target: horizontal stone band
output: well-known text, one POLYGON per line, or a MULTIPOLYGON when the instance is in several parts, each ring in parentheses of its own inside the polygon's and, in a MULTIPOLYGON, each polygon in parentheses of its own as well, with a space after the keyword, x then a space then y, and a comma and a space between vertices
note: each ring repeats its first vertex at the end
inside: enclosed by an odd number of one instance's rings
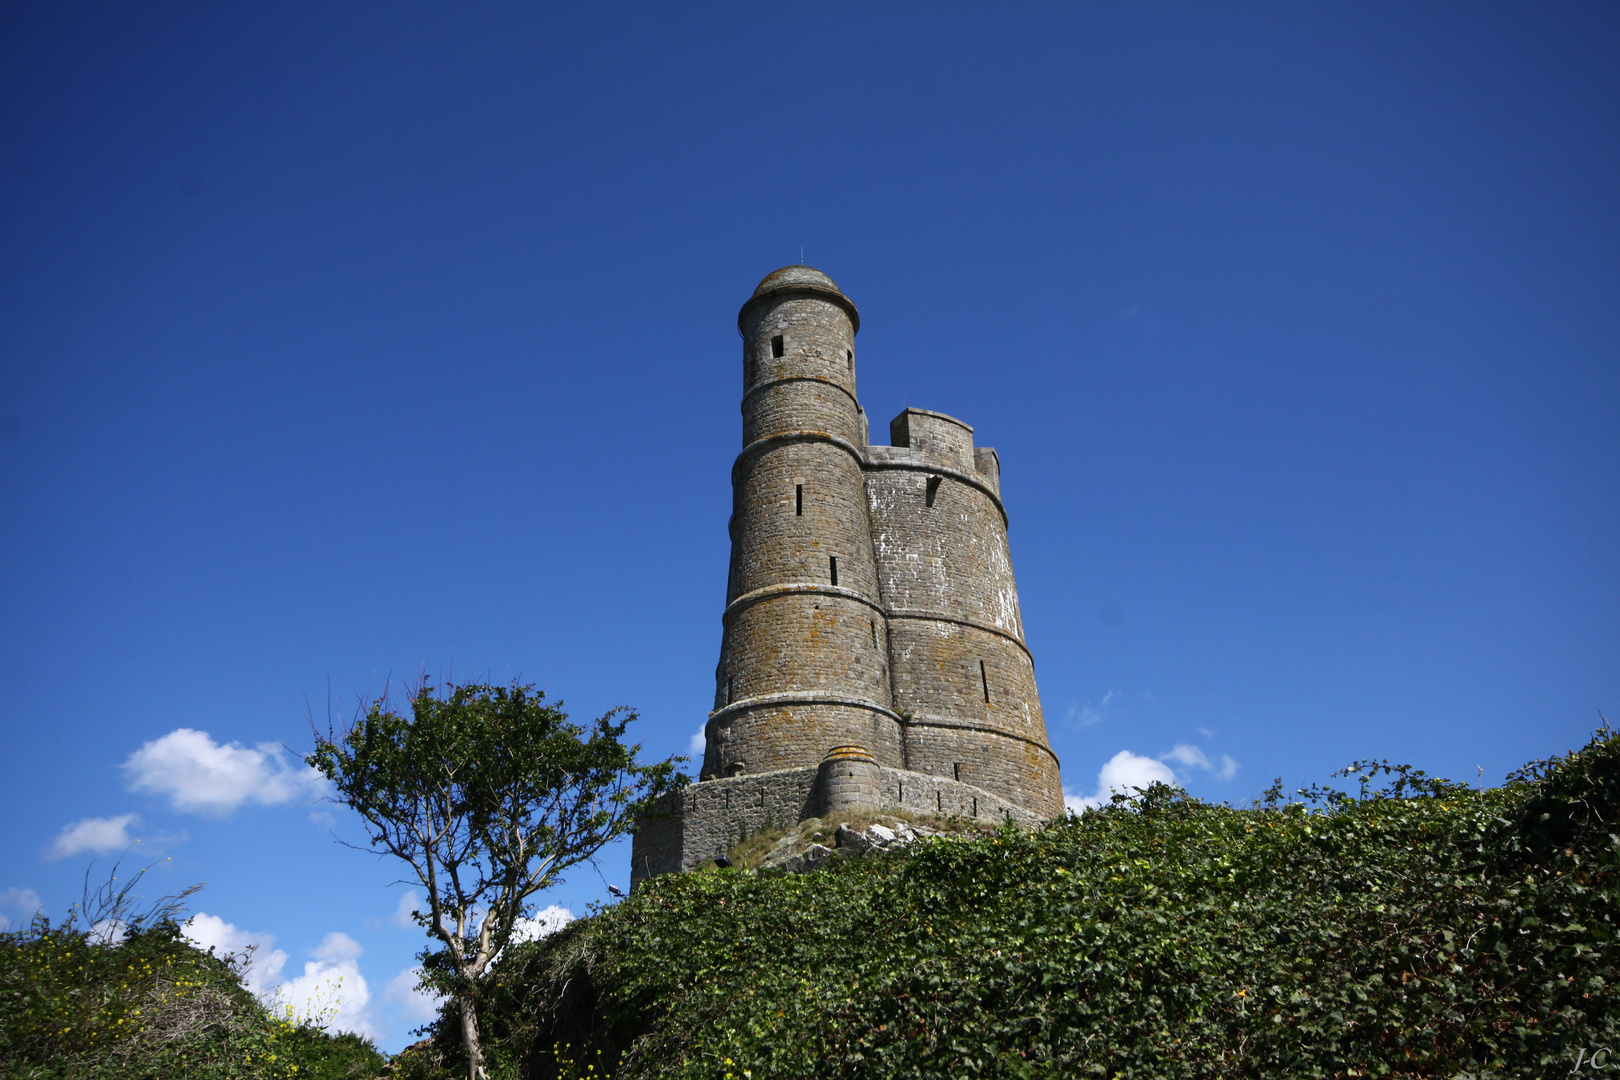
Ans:
POLYGON ((727 605, 722 614, 723 621, 729 619, 735 612, 765 600, 794 595, 822 595, 857 601, 880 614, 885 614, 884 609, 876 602, 851 589, 818 583, 787 583, 763 587, 742 595, 727 605))
POLYGON ((873 470, 911 470, 949 477, 979 490, 990 499, 1002 517, 1004 528, 1009 527, 1008 517, 999 495, 982 479, 962 471, 936 463, 871 459, 863 458, 863 467, 873 470))
POLYGON ((880 713, 898 722, 903 722, 901 717, 891 709, 870 700, 820 691, 790 691, 743 699, 709 713, 709 722, 712 723, 731 714, 782 705, 830 705, 852 707, 880 713))
POLYGON ((866 459, 858 447, 842 437, 826 432, 811 430, 790 430, 763 437, 744 447, 733 465, 733 484, 740 478, 739 473, 745 461, 777 446, 800 442, 824 442, 835 446, 849 454, 861 465, 866 465, 866 459))
POLYGON ((837 447, 854 457, 863 469, 908 470, 949 477, 977 489, 989 498, 1003 519, 1004 528, 1010 527, 1007 514, 999 496, 984 480, 955 468, 937 463, 881 460, 870 458, 848 440, 830 433, 812 430, 792 430, 763 437, 745 446, 734 463, 732 472, 734 485, 741 479, 740 472, 745 462, 758 454, 782 445, 798 442, 823 442, 837 447))
POLYGON ((817 376, 788 376, 768 380, 760 383, 746 391, 742 403, 742 410, 746 416, 749 400, 758 393, 772 386, 795 382, 813 382, 836 389, 850 399, 855 405, 858 413, 862 411, 853 392, 835 381, 817 376))
POLYGON ((927 727, 967 730, 994 735, 1026 743, 1050 756, 1055 766, 1059 760, 1049 746, 1025 736, 987 725, 956 721, 936 719, 902 719, 902 723, 908 728, 927 727))
POLYGON ((1000 636, 1016 644, 1029 658, 1033 667, 1033 657, 1025 643, 1016 635, 994 625, 937 612, 918 609, 905 609, 901 610, 885 610, 886 618, 895 619, 947 622, 979 630, 1000 636))

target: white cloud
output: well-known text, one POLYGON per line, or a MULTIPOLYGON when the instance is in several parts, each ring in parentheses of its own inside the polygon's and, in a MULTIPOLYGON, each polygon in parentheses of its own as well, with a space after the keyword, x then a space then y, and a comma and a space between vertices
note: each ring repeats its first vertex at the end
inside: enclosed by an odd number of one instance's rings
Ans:
POLYGON ((1174 785, 1177 781, 1174 772, 1160 760, 1135 754, 1127 750, 1122 750, 1102 766, 1099 772, 1097 790, 1092 796, 1083 796, 1065 792, 1064 799, 1066 807, 1077 813, 1087 808, 1107 805, 1115 792, 1133 796, 1136 788, 1145 788, 1156 782, 1174 785))
POLYGON ((1096 709, 1088 705, 1086 706, 1070 706, 1066 714, 1066 719, 1069 725, 1073 727, 1084 728, 1094 726, 1103 720, 1102 714, 1096 709))
POLYGON ((688 746, 688 754, 698 759, 700 764, 706 749, 705 726, 701 727, 691 736, 688 746))
POLYGON ((426 1024, 436 1017, 443 997, 435 993, 418 988, 422 970, 419 966, 404 969, 391 979, 385 987, 383 995, 384 999, 396 1005, 399 1015, 406 1021, 416 1025, 426 1024))
POLYGON ((539 939, 557 931, 575 918, 570 909, 553 904, 539 911, 532 917, 522 917, 515 921, 510 941, 515 944, 539 939))
POLYGON ((1106 692, 1097 704, 1088 703, 1084 705, 1071 704, 1065 712, 1065 721, 1068 726, 1074 728, 1089 728, 1106 720, 1105 710, 1123 700, 1125 696, 1121 691, 1110 690, 1106 692))
POLYGON ((226 814, 248 801, 268 805, 318 797, 327 790, 327 782, 314 770, 298 762, 290 761, 284 749, 274 743, 261 743, 251 749, 236 743, 218 744, 205 732, 183 727, 142 746, 123 764, 132 790, 168 796, 176 810, 226 814))
POLYGON ((412 916, 419 909, 426 911, 425 899, 419 891, 411 888, 401 897, 391 920, 397 925, 407 928, 414 928, 418 925, 412 916))
POLYGON ((1196 767, 1209 771, 1214 769, 1207 756, 1200 748, 1187 744, 1177 744, 1170 752, 1162 756, 1160 760, 1173 761, 1183 766, 1196 767))
POLYGON ((198 912, 182 926, 182 934, 196 947, 205 951, 212 949, 219 956, 246 954, 248 958, 242 970, 244 983, 251 992, 263 996, 280 974, 288 958, 286 951, 273 948, 275 938, 269 934, 244 931, 218 917, 198 912))
POLYGON ((216 916, 198 912, 183 925, 182 933, 195 947, 221 956, 232 954, 248 956, 242 969, 244 985, 276 1012, 333 1031, 348 1031, 375 1038, 378 1034, 366 1010, 372 996, 357 963, 363 948, 345 933, 328 933, 305 966, 303 974, 284 982, 277 982, 289 958, 287 952, 275 948, 272 934, 244 931, 216 916))
POLYGON ((1199 748, 1188 744, 1177 744, 1171 751, 1163 756, 1160 760, 1169 760, 1190 768, 1197 768, 1214 774, 1217 779, 1226 780, 1235 775, 1239 764, 1229 755, 1223 754, 1218 766, 1199 748))
POLYGON ((106 854, 127 849, 134 842, 128 832, 130 826, 138 821, 138 815, 131 813, 112 818, 86 818, 63 828, 46 852, 46 859, 61 859, 87 851, 106 854))
POLYGON ((0 894, 0 930, 9 930, 14 925, 20 926, 29 923, 43 907, 41 899, 37 892, 28 888, 12 887, 0 894))
POLYGON ((275 988, 275 1004, 297 1018, 333 1032, 352 1032, 369 1037, 377 1037, 379 1033, 372 1024, 367 1008, 371 998, 368 984, 360 972, 358 960, 363 948, 345 933, 335 932, 326 935, 321 946, 313 952, 314 959, 305 964, 304 973, 275 988))
POLYGON ((90 928, 90 939, 96 943, 116 946, 121 944, 128 936, 128 925, 124 920, 116 919, 105 919, 93 923, 90 928))
POLYGON ((1107 762, 1099 772, 1097 790, 1089 796, 1067 790, 1063 795, 1066 807, 1077 814, 1087 808, 1107 805, 1115 792, 1134 796, 1134 789, 1145 788, 1156 782, 1177 786, 1181 782, 1176 773, 1166 762, 1173 762, 1184 770, 1197 769, 1213 774, 1216 779, 1230 779, 1238 771, 1238 763, 1229 755, 1223 753, 1217 765, 1202 749, 1194 745, 1182 743, 1157 759, 1122 750, 1107 762))

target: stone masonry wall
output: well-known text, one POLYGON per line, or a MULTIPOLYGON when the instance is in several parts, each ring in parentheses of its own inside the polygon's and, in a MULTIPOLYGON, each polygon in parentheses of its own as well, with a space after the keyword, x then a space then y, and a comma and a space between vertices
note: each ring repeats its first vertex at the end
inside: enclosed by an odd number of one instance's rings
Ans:
MULTIPOLYGON (((666 798, 653 815, 639 821, 633 843, 631 885, 657 874, 690 870, 739 843, 746 836, 767 828, 786 829, 822 813, 819 767, 759 773, 695 784, 666 798)), ((1040 824, 1049 815, 1035 814, 974 785, 877 765, 878 796, 884 806, 918 814, 938 814, 999 821, 1009 818, 1028 827, 1040 824)))
POLYGON ((867 493, 875 556, 890 627, 891 680, 895 710, 906 719, 906 768, 962 778, 1037 812, 1054 815, 1062 809, 1057 763, 1049 749, 1032 660, 1025 644, 999 489, 999 459, 993 450, 973 447, 971 427, 941 414, 910 409, 891 423, 891 437, 911 445, 868 448, 867 493))

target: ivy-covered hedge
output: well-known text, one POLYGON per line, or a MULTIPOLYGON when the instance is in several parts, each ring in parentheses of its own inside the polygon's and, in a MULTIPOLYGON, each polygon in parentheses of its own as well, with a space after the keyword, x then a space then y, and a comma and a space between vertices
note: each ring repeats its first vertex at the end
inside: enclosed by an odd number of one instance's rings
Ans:
MULTIPOLYGON (((496 1074, 545 1078, 615 1074, 624 1077, 1322 1077, 1561 1076, 1601 1046, 1619 1047, 1615 926, 1620 846, 1620 741, 1603 731, 1582 751, 1527 767, 1502 788, 1478 791, 1401 767, 1362 765, 1355 794, 1316 789, 1242 809, 1204 804, 1168 787, 1025 834, 1011 828, 981 840, 931 840, 903 855, 851 859, 811 875, 722 870, 658 878, 629 899, 505 958, 485 1013, 497 1047, 496 1074)), ((442 1022, 432 1045, 396 1061, 404 1073, 455 1072, 455 1029, 442 1022)))

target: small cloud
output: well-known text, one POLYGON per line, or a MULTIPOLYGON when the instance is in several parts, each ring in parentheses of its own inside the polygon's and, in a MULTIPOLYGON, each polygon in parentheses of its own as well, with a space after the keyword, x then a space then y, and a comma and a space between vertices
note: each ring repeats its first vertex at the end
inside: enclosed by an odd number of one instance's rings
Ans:
POLYGON ((1101 722, 1104 718, 1101 712, 1090 706, 1070 706, 1066 714, 1066 721, 1069 726, 1079 728, 1091 727, 1101 722))
POLYGON ((116 946, 122 944, 128 935, 128 925, 124 920, 116 919, 104 919, 91 924, 89 935, 91 941, 98 944, 116 946))
POLYGON ((515 944, 540 939, 557 931, 575 918, 570 909, 553 904, 537 912, 531 917, 522 917, 515 921, 510 941, 515 944))
POLYGON ((1160 761, 1173 761, 1181 765, 1189 767, 1197 767, 1208 771, 1213 768, 1207 756, 1200 748, 1187 744, 1178 744, 1168 753, 1161 756, 1160 761))
POLYGON ((1098 704, 1071 705, 1066 712, 1065 719, 1068 726, 1075 728, 1087 728, 1102 722, 1106 718, 1103 711, 1123 699, 1125 695, 1119 691, 1110 690, 1105 693, 1098 704))
POLYGON ((186 921, 182 928, 182 935, 196 947, 204 951, 212 951, 218 956, 236 955, 246 958, 242 968, 244 986, 261 997, 280 974, 288 958, 286 951, 273 948, 275 938, 269 934, 244 931, 218 917, 199 912, 186 921))
POLYGON ((35 915, 43 909, 42 900, 36 891, 28 888, 12 887, 0 893, 0 931, 11 929, 14 925, 21 926, 31 922, 35 915))
POLYGON ((342 931, 326 934, 321 945, 312 954, 315 958, 305 964, 304 973, 276 987, 274 997, 276 1007, 292 1017, 331 1032, 350 1032, 373 1038, 379 1035, 372 1023, 367 1009, 371 996, 368 985, 359 970, 358 959, 364 949, 342 931))
POLYGON ((1196 729, 1204 738, 1213 738, 1215 733, 1210 729, 1206 727, 1200 727, 1196 729))
POLYGON ((321 774, 299 762, 291 762, 282 746, 264 742, 251 749, 236 743, 218 744, 205 732, 183 727, 142 746, 123 764, 132 790, 168 796, 175 810, 224 815, 246 802, 269 805, 317 798, 329 788, 321 774))
POLYGON ((705 725, 697 730, 690 738, 687 750, 689 755, 701 760, 706 750, 705 725))
POLYGON ((423 908, 424 896, 416 890, 412 889, 407 891, 400 899, 392 918, 396 925, 407 928, 414 928, 418 926, 413 916, 416 911, 423 908))
POLYGON ((1102 766, 1099 772, 1096 792, 1090 796, 1083 796, 1076 793, 1064 792, 1065 805, 1077 814, 1085 809, 1109 804, 1115 792, 1134 796, 1137 789, 1144 789, 1155 783, 1176 784, 1175 773, 1160 760, 1135 754, 1127 750, 1122 750, 1102 766))
POLYGON ((384 987, 383 998, 396 1006, 399 1014, 403 1019, 415 1025, 426 1024, 435 1018, 444 999, 441 995, 421 987, 422 967, 416 966, 401 970, 384 987))
POLYGON ((132 813, 110 818, 86 818, 64 827, 52 842, 45 855, 46 859, 55 860, 65 858, 88 851, 100 854, 108 854, 129 848, 134 841, 129 834, 129 827, 140 819, 132 813))
POLYGON ((334 932, 326 935, 321 945, 311 954, 321 960, 339 962, 357 958, 363 951, 363 947, 346 934, 341 932, 334 932))
POLYGON ((1160 759, 1173 761, 1185 767, 1196 768, 1212 773, 1218 779, 1225 780, 1234 776, 1238 768, 1238 764, 1230 755, 1222 754, 1219 766, 1212 762, 1204 751, 1197 747, 1189 744, 1178 744, 1160 759))

